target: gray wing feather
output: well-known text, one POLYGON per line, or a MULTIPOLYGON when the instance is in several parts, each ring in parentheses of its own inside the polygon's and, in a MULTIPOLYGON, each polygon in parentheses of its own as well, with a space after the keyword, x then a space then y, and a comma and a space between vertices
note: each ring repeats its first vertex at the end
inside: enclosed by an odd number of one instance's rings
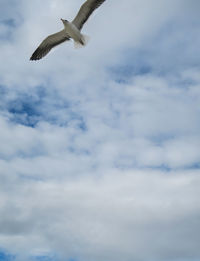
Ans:
POLYGON ((43 41, 39 46, 34 52, 31 57, 30 60, 38 60, 42 58, 49 53, 50 50, 54 47, 70 39, 70 38, 63 30, 59 32, 48 36, 48 37, 43 40, 43 41))
POLYGON ((84 24, 88 19, 89 17, 95 9, 96 9, 106 0, 87 0, 81 7, 78 13, 75 18, 72 22, 79 30, 81 30, 84 24))

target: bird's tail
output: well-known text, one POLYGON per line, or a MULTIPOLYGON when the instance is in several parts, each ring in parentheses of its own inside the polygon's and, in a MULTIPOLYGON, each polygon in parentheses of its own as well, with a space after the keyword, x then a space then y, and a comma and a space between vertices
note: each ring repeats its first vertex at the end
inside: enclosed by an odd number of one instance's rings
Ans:
POLYGON ((85 46, 89 41, 90 37, 86 35, 82 34, 81 41, 76 42, 78 41, 74 41, 74 45, 75 49, 81 48, 85 46))

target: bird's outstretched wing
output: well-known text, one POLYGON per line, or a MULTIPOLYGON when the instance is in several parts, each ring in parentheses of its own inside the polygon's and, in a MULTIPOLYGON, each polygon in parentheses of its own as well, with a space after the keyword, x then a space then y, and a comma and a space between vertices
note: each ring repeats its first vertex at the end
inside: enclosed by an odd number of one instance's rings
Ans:
POLYGON ((89 17, 95 9, 96 9, 106 0, 87 0, 81 7, 78 13, 75 18, 72 22, 79 30, 81 30, 84 24, 88 19, 89 17))
POLYGON ((43 41, 35 51, 32 55, 30 59, 31 60, 38 60, 42 58, 49 53, 50 50, 54 47, 70 39, 70 38, 63 29, 62 31, 56 33, 48 36, 48 37, 43 40, 43 41))

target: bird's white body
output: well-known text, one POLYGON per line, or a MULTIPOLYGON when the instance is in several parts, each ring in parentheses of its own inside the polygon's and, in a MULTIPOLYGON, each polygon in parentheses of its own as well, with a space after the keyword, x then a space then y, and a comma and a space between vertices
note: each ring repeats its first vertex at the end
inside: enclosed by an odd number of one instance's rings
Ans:
POLYGON ((66 20, 61 19, 64 25, 64 30, 68 36, 74 40, 74 44, 75 48, 79 48, 85 46, 87 43, 89 39, 89 37, 83 34, 81 34, 80 30, 72 23, 66 20))
POLYGON ((64 22, 64 29, 66 32, 66 34, 70 36, 74 41, 79 42, 81 41, 83 36, 76 26, 72 23, 68 22, 64 22))

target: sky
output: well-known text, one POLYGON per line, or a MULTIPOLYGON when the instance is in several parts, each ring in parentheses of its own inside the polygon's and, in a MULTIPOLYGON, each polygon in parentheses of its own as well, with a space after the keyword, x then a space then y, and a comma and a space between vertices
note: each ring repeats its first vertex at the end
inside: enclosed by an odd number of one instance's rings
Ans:
POLYGON ((63 44, 56 48, 43 59, 37 62, 29 61, 30 56, 39 44, 47 35, 57 32, 63 28, 60 18, 72 20, 84 0, 62 0, 0 0, 0 192, 0 261, 200 261, 200 189, 200 54, 199 50, 200 40, 199 0, 107 0, 90 18, 82 32, 90 36, 90 40, 86 48, 75 50, 72 41, 63 44))

